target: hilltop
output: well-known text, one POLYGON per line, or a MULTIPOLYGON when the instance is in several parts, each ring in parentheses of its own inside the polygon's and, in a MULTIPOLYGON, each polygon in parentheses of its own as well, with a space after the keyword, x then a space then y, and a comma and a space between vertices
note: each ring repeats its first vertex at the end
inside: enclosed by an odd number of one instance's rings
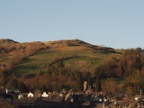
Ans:
POLYGON ((19 43, 15 41, 10 39, 0 39, 0 45, 7 44, 12 44, 19 43))

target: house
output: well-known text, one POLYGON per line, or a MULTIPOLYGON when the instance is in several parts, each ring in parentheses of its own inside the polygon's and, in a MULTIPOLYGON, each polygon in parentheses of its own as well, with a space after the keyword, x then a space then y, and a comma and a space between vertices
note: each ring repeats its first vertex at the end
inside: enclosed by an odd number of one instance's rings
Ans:
POLYGON ((6 94, 11 93, 19 94, 19 90, 9 90, 7 89, 5 90, 6 94))
POLYGON ((43 95, 42 93, 41 97, 45 97, 45 98, 50 96, 45 92, 43 92, 43 95))
POLYGON ((23 95, 21 94, 19 94, 18 97, 18 99, 23 99, 23 95))
POLYGON ((29 92, 27 96, 28 97, 34 97, 34 94, 31 92, 29 92))

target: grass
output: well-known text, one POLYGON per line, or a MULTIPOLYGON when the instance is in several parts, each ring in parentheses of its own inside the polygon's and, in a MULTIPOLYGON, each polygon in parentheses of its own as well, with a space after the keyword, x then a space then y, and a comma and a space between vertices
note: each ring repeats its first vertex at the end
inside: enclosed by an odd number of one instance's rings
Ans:
POLYGON ((71 64, 75 64, 75 62, 82 61, 89 61, 93 64, 97 64, 102 60, 100 58, 94 57, 88 57, 82 56, 84 57, 74 58, 67 60, 65 60, 65 63, 71 64))
POLYGON ((102 62, 113 57, 113 56, 117 56, 116 54, 112 53, 104 54, 99 51, 96 51, 94 52, 90 50, 84 50, 78 49, 73 47, 72 51, 71 49, 63 50, 65 49, 49 49, 40 51, 37 53, 27 58, 21 62, 17 68, 13 71, 16 75, 20 75, 24 73, 36 73, 40 71, 38 70, 43 70, 48 68, 48 64, 55 60, 56 59, 60 59, 68 57, 72 57, 72 58, 64 60, 64 64, 69 64, 72 68, 77 62, 82 61, 91 62, 94 66, 98 65, 102 62))

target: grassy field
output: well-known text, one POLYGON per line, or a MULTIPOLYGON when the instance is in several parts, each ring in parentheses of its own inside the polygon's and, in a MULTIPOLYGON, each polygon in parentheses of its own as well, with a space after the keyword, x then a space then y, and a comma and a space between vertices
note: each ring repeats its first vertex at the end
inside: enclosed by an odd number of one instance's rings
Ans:
POLYGON ((56 60, 57 60, 56 64, 59 60, 63 60, 63 61, 66 67, 67 66, 72 67, 76 67, 77 64, 83 63, 84 61, 86 66, 86 63, 90 63, 91 65, 96 66, 105 61, 117 55, 116 53, 101 53, 101 51, 100 50, 96 50, 85 47, 85 48, 80 46, 76 46, 74 47, 70 47, 58 48, 48 49, 40 51, 33 55, 27 58, 21 62, 18 66, 13 72, 18 76, 24 73, 36 73, 42 71, 43 71, 49 68, 49 64, 56 60))

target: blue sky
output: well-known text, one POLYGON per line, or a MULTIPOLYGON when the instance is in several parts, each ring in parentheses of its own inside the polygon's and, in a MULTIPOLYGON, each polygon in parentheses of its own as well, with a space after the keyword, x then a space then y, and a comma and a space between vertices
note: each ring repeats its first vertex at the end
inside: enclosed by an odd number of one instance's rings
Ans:
POLYGON ((79 39, 95 45, 104 45, 108 47, 119 48, 135 48, 139 47, 144 48, 144 0, 0 0, 0 38, 9 38, 20 42, 41 41, 51 41, 55 40, 74 39, 79 39))

